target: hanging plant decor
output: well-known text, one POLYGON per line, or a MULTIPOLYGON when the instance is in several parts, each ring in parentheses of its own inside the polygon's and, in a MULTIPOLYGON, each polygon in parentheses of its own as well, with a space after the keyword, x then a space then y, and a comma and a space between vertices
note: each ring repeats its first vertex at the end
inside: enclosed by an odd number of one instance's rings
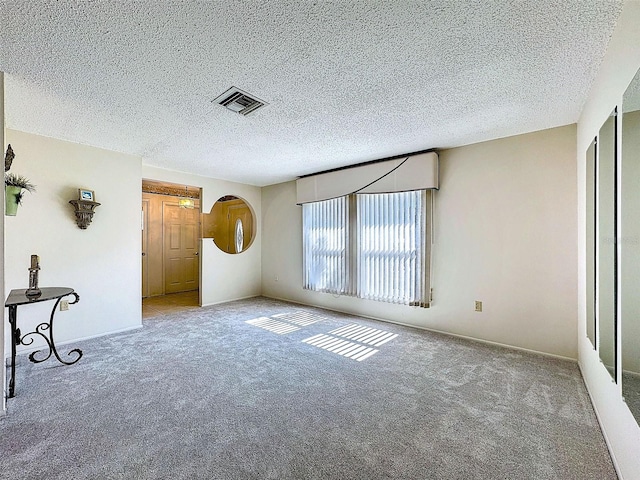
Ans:
POLYGON ((31 193, 35 192, 35 186, 26 177, 11 173, 5 173, 5 214, 8 216, 16 216, 18 205, 21 203, 25 190, 31 193))

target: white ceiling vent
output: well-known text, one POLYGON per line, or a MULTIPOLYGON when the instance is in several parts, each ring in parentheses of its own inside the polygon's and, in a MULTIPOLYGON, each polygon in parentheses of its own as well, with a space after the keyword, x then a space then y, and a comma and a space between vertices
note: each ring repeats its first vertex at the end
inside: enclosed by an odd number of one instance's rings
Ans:
POLYGON ((233 111, 245 116, 268 104, 254 96, 235 87, 232 87, 213 100, 213 102, 220 104, 233 111))

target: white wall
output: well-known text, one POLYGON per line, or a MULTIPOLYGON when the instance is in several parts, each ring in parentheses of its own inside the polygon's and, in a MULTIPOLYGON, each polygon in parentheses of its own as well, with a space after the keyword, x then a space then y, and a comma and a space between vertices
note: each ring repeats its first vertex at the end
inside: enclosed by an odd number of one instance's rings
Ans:
MULTIPOLYGON (((578 332, 579 364, 619 474, 624 479, 640 479, 640 430, 621 396, 620 383, 613 383, 586 336, 586 284, 585 193, 586 187, 585 156, 587 148, 614 107, 621 104, 623 94, 640 65, 640 1, 626 1, 600 69, 578 123, 577 138, 578 200, 578 270, 579 274, 578 293, 578 332)), ((621 350, 618 345, 618 357, 621 350)))
MULTIPOLYGON (((140 234, 141 160, 137 157, 7 129, 7 142, 11 144, 16 154, 11 171, 25 176, 38 187, 35 194, 26 193, 15 217, 5 217, 5 295, 12 289, 27 288, 31 254, 39 254, 41 261, 40 286, 66 286, 74 288, 80 296, 80 303, 71 306, 69 311, 56 313, 55 336, 57 343, 141 326, 141 239, 140 234), (85 231, 76 226, 74 209, 67 201, 77 199, 80 186, 94 191, 98 205, 92 222, 85 231)), ((44 302, 18 308, 18 321, 23 333, 32 330, 36 324, 47 319, 53 303, 44 302)), ((17 391, 21 387, 18 372, 17 391)))
POLYGON ((165 181, 202 188, 202 211, 208 213, 217 199, 226 195, 234 195, 243 199, 250 205, 255 216, 256 237, 252 245, 245 251, 239 254, 227 254, 216 247, 212 239, 202 239, 201 258, 201 297, 202 305, 209 305, 246 297, 261 295, 261 189, 257 187, 146 166, 142 166, 142 175, 145 179, 165 181))
POLYGON ((434 303, 429 310, 307 291, 302 289, 302 261, 301 208, 295 205, 295 183, 291 182, 263 188, 262 200, 263 238, 262 278, 264 295, 456 334, 570 358, 577 358, 576 330, 577 326, 576 204, 575 125, 442 151, 440 155, 441 189, 435 195, 435 242, 433 256, 434 303), (474 300, 483 300, 483 313, 474 312, 474 300))

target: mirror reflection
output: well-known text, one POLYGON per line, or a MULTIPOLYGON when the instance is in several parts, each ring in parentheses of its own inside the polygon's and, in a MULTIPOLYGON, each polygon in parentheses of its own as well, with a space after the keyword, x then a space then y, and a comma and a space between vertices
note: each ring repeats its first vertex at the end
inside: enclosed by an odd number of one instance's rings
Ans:
POLYGON ((621 209, 621 237, 620 242, 621 260, 620 265, 621 287, 621 343, 622 393, 626 402, 636 419, 640 424, 640 220, 640 70, 624 94, 622 108, 621 209))
POLYGON ((596 240, 595 235, 595 224, 596 220, 595 203, 595 193, 596 141, 595 138, 587 150, 586 157, 586 263, 586 324, 587 336, 595 350, 596 343, 595 334, 596 330, 595 305, 595 244, 596 240))
POLYGON ((615 110, 608 118, 600 129, 597 142, 597 202, 596 206, 597 218, 597 277, 598 281, 597 288, 598 307, 597 314, 598 334, 598 349, 601 360, 615 381, 616 377, 615 364, 616 346, 615 340, 616 320, 616 270, 617 266, 616 249, 614 238, 616 230, 616 179, 615 130, 615 110))
POLYGON ((246 250, 251 244, 255 236, 254 227, 254 217, 250 206, 242 199, 236 196, 228 195, 219 198, 213 206, 210 213, 203 215, 203 238, 212 238, 217 247, 224 252, 232 254, 237 254, 246 250))

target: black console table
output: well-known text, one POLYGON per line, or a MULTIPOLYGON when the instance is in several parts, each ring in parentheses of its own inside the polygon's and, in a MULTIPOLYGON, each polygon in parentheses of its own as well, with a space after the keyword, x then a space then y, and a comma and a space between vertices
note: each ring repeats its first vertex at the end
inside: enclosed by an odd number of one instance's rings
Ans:
POLYGON ((72 288, 62 287, 44 287, 39 296, 27 296, 25 288, 12 290, 6 300, 5 305, 9 310, 9 319, 11 330, 11 367, 8 398, 15 397, 15 369, 16 345, 31 345, 36 335, 41 336, 47 343, 49 350, 47 355, 39 359, 35 357, 41 350, 34 351, 29 356, 30 362, 37 363, 46 361, 53 354, 58 361, 66 365, 73 365, 84 355, 80 349, 73 349, 67 355, 76 353, 78 357, 71 361, 66 361, 61 358, 56 348, 53 336, 53 326, 54 316, 57 308, 63 298, 72 295, 75 299, 68 304, 76 304, 79 300, 79 296, 72 288), (20 330, 17 326, 17 306, 31 304, 50 300, 56 300, 52 310, 49 322, 40 323, 33 332, 22 335, 20 330))

